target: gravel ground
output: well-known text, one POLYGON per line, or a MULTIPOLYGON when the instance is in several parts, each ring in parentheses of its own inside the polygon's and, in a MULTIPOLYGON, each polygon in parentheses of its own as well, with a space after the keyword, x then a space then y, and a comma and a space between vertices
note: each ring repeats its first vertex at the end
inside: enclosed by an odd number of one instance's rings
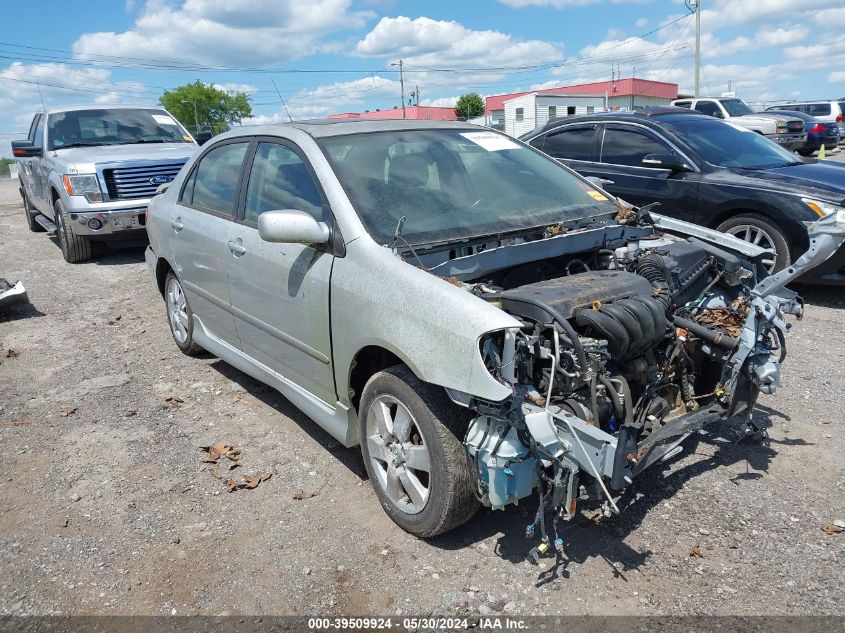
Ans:
POLYGON ((417 540, 395 527, 381 510, 367 480, 358 450, 343 448, 276 393, 215 358, 183 357, 170 338, 161 299, 146 274, 141 248, 112 252, 86 264, 67 265, 52 240, 26 230, 22 210, 4 182, 0 204, 0 274, 26 283, 33 304, 0 318, 0 451, 4 482, 0 489, 0 614, 524 614, 843 614, 845 534, 825 534, 824 525, 845 518, 845 425, 840 412, 845 383, 841 290, 806 289, 807 311, 790 336, 782 392, 762 399, 756 416, 770 424, 770 444, 735 443, 736 432, 728 422, 687 441, 684 454, 640 479, 621 517, 595 524, 584 515, 565 529, 568 560, 556 566, 550 558, 537 568, 523 561, 530 546, 521 534, 535 501, 504 512, 485 512, 454 532, 430 541, 417 540), (240 472, 273 474, 255 489, 226 492, 227 468, 203 463, 198 447, 222 440, 242 449, 240 472))

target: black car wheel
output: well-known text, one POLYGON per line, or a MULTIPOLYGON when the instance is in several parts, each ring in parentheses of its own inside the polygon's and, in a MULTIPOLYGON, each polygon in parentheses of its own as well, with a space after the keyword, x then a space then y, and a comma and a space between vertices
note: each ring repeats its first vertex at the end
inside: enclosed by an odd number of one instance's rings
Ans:
POLYGON ((761 215, 750 213, 734 216, 718 226, 717 230, 724 232, 761 247, 772 251, 774 255, 765 257, 761 262, 769 273, 776 272, 791 264, 791 255, 789 245, 785 234, 773 224, 771 220, 761 215))

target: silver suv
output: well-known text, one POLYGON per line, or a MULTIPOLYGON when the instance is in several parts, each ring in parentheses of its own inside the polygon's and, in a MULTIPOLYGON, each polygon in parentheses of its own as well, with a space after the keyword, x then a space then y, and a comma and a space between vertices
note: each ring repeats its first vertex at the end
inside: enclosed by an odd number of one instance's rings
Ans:
POLYGON ((557 521, 573 518, 581 489, 608 512, 619 512, 619 495, 647 466, 681 452, 683 439, 713 421, 738 415, 740 433, 756 433, 751 411, 758 394, 775 392, 785 351, 785 314, 801 314, 801 300, 783 285, 832 254, 845 238, 845 210, 831 213, 810 228, 813 251, 773 278, 762 272, 764 249, 724 234, 628 207, 544 154, 497 132, 457 122, 329 120, 240 129, 214 138, 150 204, 146 258, 150 274, 164 298, 170 330, 179 349, 190 355, 204 349, 274 388, 346 446, 360 444, 369 477, 385 511, 400 527, 423 538, 439 534, 471 518, 480 504, 498 509, 536 494, 540 500, 533 557, 561 544, 557 521))
POLYGON ((48 110, 34 115, 27 140, 12 141, 12 151, 19 164, 20 189, 28 225, 31 230, 56 233, 65 260, 72 263, 86 261, 93 256, 93 242, 144 237, 146 206, 159 186, 172 180, 189 157, 198 147, 189 133, 166 111, 158 108, 94 105, 48 110))

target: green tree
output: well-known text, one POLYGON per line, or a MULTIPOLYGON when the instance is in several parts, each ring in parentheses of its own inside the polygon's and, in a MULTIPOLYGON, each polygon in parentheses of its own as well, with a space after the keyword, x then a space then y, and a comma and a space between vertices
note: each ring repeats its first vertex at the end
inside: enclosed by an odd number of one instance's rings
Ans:
POLYGON ((0 158, 0 177, 8 177, 10 174, 9 165, 15 162, 15 160, 10 158, 0 158))
POLYGON ((217 134, 228 130, 230 125, 238 123, 244 118, 253 115, 246 92, 227 92, 198 80, 193 83, 180 86, 170 90, 165 90, 159 100, 160 104, 176 117, 180 123, 190 130, 197 132, 195 122, 201 127, 210 126, 213 133, 217 134))
POLYGON ((478 93, 468 93, 459 97, 455 106, 455 112, 458 117, 463 119, 467 119, 483 115, 485 111, 485 105, 482 96, 478 93))

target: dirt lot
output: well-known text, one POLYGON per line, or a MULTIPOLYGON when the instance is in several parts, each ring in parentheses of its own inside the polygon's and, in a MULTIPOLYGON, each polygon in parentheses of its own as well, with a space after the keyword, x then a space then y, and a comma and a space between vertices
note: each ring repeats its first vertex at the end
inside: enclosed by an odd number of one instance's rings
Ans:
POLYGON ((559 614, 842 614, 845 582, 845 534, 826 534, 821 528, 845 515, 845 423, 841 415, 845 387, 842 290, 808 289, 806 316, 790 337, 782 392, 762 399, 758 417, 771 423, 769 445, 734 443, 736 431, 727 423, 688 441, 684 454, 639 480, 622 517, 598 524, 582 519, 565 529, 569 560, 556 567, 550 559, 538 568, 523 561, 530 546, 521 534, 536 501, 505 512, 483 513, 455 532, 426 543, 407 535, 385 518, 368 483, 358 451, 344 449, 278 395, 215 358, 184 357, 170 339, 161 299, 146 274, 141 248, 115 252, 83 265, 65 265, 55 244, 43 234, 30 233, 7 180, 0 198, 0 275, 26 283, 33 306, 0 318, 0 453, 4 480, 0 490, 0 614, 477 614, 482 613, 559 614), (198 447, 222 440, 242 449, 240 472, 273 474, 256 489, 226 492, 227 467, 204 464, 198 447))

